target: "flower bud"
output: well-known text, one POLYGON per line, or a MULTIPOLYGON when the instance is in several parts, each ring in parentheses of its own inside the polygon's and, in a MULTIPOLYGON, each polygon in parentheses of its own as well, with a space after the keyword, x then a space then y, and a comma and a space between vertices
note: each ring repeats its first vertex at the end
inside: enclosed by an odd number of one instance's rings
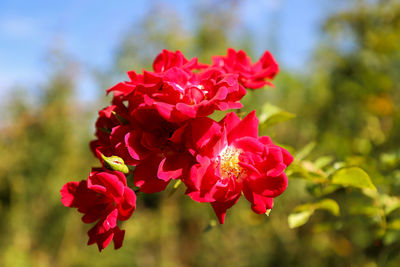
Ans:
POLYGON ((102 154, 101 156, 103 160, 103 163, 105 167, 111 170, 119 171, 123 173, 129 173, 129 170, 128 166, 124 163, 123 159, 117 156, 115 156, 107 157, 102 154))

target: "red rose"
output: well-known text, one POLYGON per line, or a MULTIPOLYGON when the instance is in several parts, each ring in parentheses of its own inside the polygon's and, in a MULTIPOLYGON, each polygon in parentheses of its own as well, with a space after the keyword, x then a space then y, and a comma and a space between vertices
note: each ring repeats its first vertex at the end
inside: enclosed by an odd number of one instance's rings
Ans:
POLYGON ((114 99, 113 104, 99 111, 99 117, 98 117, 95 125, 96 129, 95 136, 96 134, 97 139, 90 142, 90 147, 94 155, 100 159, 101 159, 101 153, 110 157, 113 153, 109 138, 111 132, 113 128, 124 123, 121 121, 128 122, 129 120, 129 113, 127 109, 122 102, 117 99, 114 99))
POLYGON ((210 115, 214 110, 224 110, 234 108, 241 108, 240 100, 246 94, 246 90, 238 82, 238 75, 226 72, 219 68, 202 66, 203 69, 199 72, 193 72, 201 67, 193 60, 189 62, 178 55, 181 55, 179 51, 174 54, 164 52, 157 57, 154 63, 155 72, 143 71, 143 74, 138 74, 134 71, 128 72, 131 81, 120 83, 108 90, 108 92, 114 92, 114 98, 129 101, 131 110, 133 109, 146 107, 156 109, 162 117, 170 122, 177 123, 181 123, 193 118, 210 115))
POLYGON ((136 194, 127 186, 126 179, 123 173, 116 171, 93 170, 87 179, 80 182, 70 182, 64 185, 60 192, 62 197, 61 202, 67 207, 77 208, 79 212, 84 213, 82 221, 86 223, 92 223, 98 221, 96 225, 88 232, 90 239, 89 244, 96 242, 100 251, 107 246, 114 237, 114 243, 117 249, 122 242, 123 236, 117 225, 117 220, 123 221, 128 219, 132 214, 136 206, 136 194))
POLYGON ((224 69, 228 73, 235 73, 239 74, 239 81, 244 87, 252 89, 258 89, 266 85, 274 86, 269 80, 273 79, 275 75, 279 72, 279 66, 270 52, 266 51, 259 60, 254 64, 251 63, 251 59, 246 54, 243 50, 236 51, 230 47, 227 52, 227 56, 213 56, 213 66, 219 68, 224 69))
POLYGON ((258 137, 258 120, 253 111, 241 121, 235 113, 229 113, 222 121, 218 123, 208 118, 200 118, 194 120, 185 128, 185 132, 179 137, 185 139, 189 150, 196 157, 197 163, 191 167, 189 175, 183 180, 187 187, 187 194, 194 200, 200 202, 210 202, 219 219, 220 223, 224 223, 226 210, 237 202, 243 192, 245 196, 252 204, 253 211, 257 213, 263 213, 272 208, 273 198, 281 194, 287 188, 287 178, 283 170, 292 162, 293 158, 286 150, 273 144, 269 137, 258 137))
POLYGON ((234 113, 229 113, 220 123, 208 118, 214 111, 241 108, 240 100, 246 93, 245 87, 253 89, 260 88, 266 84, 272 85, 268 80, 273 78, 279 70, 278 66, 270 53, 266 52, 254 65, 244 51, 228 49, 228 55, 214 57, 212 66, 198 63, 197 58, 187 60, 180 51, 172 52, 164 49, 153 62, 153 71, 143 71, 141 75, 133 71, 128 72, 129 81, 118 84, 108 90, 114 94, 112 104, 100 111, 96 124, 96 139, 90 143, 91 148, 102 164, 104 169, 93 169, 87 180, 66 183, 61 190, 62 202, 65 206, 76 208, 83 214, 82 220, 86 223, 96 223, 88 232, 89 238, 88 244, 96 244, 101 252, 112 240, 116 249, 122 246, 125 231, 117 227, 117 222, 127 220, 136 208, 136 194, 127 185, 126 176, 121 172, 133 174, 133 183, 143 193, 153 193, 163 191, 172 179, 181 179, 187 187, 186 194, 196 201, 211 203, 218 217, 220 223, 224 223, 226 210, 235 204, 243 193, 251 203, 254 212, 263 213, 272 208, 273 198, 281 194, 287 188, 287 179, 284 171, 294 158, 285 150, 273 144, 269 137, 258 137, 258 121, 253 111, 241 121, 234 113))
POLYGON ((109 245, 112 240, 114 241, 114 248, 117 249, 121 247, 123 242, 125 231, 126 230, 120 230, 120 229, 117 225, 115 228, 111 228, 107 230, 106 229, 101 222, 98 222, 94 227, 90 229, 88 233, 89 237, 88 245, 94 244, 95 242, 98 246, 99 250, 100 251, 109 245))
POLYGON ((153 68, 155 72, 164 72, 169 69, 173 67, 177 67, 190 71, 194 69, 199 69, 207 67, 206 65, 197 62, 197 58, 194 58, 190 61, 185 58, 183 54, 179 51, 174 52, 164 49, 155 59, 153 63, 153 68))

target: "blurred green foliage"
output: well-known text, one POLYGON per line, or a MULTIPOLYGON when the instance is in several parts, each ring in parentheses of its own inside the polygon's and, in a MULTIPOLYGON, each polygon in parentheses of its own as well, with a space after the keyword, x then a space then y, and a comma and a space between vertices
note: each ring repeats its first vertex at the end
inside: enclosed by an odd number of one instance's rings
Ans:
MULTIPOLYGON (((289 170, 289 189, 278 199, 270 216, 254 215, 244 199, 228 211, 226 225, 217 225, 211 208, 207 204, 195 203, 183 194, 184 188, 170 185, 167 192, 152 195, 138 194, 138 207, 131 219, 122 225, 126 230, 124 246, 118 251, 108 248, 100 254, 95 246, 86 246, 88 225, 82 223, 76 211, 63 208, 58 191, 65 182, 86 178, 92 166, 98 165, 89 151, 88 142, 92 138, 94 116, 106 99, 99 98, 94 107, 80 104, 75 93, 77 63, 70 61, 68 56, 56 53, 49 65, 53 70, 47 82, 36 94, 37 101, 31 101, 24 90, 15 93, 3 108, 7 115, 1 123, 0 151, 0 228, 3 234, 0 240, 0 266, 398 266, 400 245, 400 90, 400 2, 394 0, 354 1, 350 7, 326 19, 321 36, 321 42, 303 75, 282 70, 275 81, 276 89, 265 89, 249 92, 243 101, 246 106, 239 114, 256 109, 261 122, 260 131, 286 147, 296 156, 289 170)), ((196 6, 195 24, 191 30, 183 28, 173 8, 155 5, 149 14, 129 31, 116 53, 115 64, 110 70, 98 72, 98 76, 102 94, 109 85, 125 78, 125 70, 147 68, 156 54, 163 48, 183 51, 188 57, 197 56, 205 62, 214 54, 225 54, 227 46, 244 49, 251 55, 254 43, 235 13, 238 1, 224 1, 219 4, 203 3, 196 6)))

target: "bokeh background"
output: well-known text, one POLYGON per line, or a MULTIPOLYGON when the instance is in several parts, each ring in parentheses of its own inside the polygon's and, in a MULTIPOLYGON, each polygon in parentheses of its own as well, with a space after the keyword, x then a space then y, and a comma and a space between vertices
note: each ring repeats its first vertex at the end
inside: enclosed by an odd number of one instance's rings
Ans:
POLYGON ((144 1, 46 1, 0 0, 0 266, 400 266, 400 199, 400 26, 400 2, 395 0, 349 0, 327 1, 298 0, 144 1), (322 184, 312 179, 296 179, 295 174, 290 177, 288 190, 276 202, 270 217, 253 214, 245 200, 241 201, 229 211, 225 225, 214 225, 215 217, 209 205, 192 202, 180 187, 171 197, 167 192, 151 195, 139 195, 138 207, 131 219, 123 224, 126 234, 123 247, 116 251, 110 246, 100 254, 95 246, 86 246, 88 225, 82 224, 79 213, 61 206, 59 191, 65 182, 86 178, 92 166, 98 166, 88 147, 88 142, 92 139, 97 112, 111 100, 104 93, 111 85, 126 79, 126 70, 149 68, 155 56, 163 49, 180 50, 189 58, 196 56, 207 64, 213 55, 224 55, 228 47, 245 50, 255 60, 266 50, 270 50, 279 62, 281 70, 275 81, 275 86, 248 93, 246 110, 261 110, 267 102, 296 115, 295 119, 270 127, 262 128, 262 132, 292 151, 306 171, 322 171, 322 166, 359 166, 367 172, 378 189, 376 196, 358 189, 342 188, 323 193, 340 205, 340 216, 335 216, 326 211, 317 211, 304 226, 289 229, 288 216, 297 205, 320 199, 322 184))

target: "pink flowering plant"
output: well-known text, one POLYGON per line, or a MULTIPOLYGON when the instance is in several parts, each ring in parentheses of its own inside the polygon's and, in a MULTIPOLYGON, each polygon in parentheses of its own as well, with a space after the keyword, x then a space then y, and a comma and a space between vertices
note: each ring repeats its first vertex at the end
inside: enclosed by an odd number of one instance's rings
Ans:
MULTIPOLYGON (((279 121, 291 118, 292 114, 281 111, 277 107, 269 108, 269 117, 264 114, 258 117, 255 111, 240 117, 241 112, 234 113, 243 107, 241 101, 248 91, 274 85, 271 81, 279 71, 278 64, 268 50, 255 64, 242 50, 228 49, 226 56, 214 56, 211 65, 201 63, 195 58, 188 61, 181 52, 162 51, 153 61, 153 71, 138 73, 133 70, 128 72, 129 80, 115 85, 106 92, 113 94, 111 105, 100 110, 96 123, 96 139, 90 143, 91 150, 98 159, 100 167, 93 168, 86 180, 69 182, 61 188, 61 201, 64 206, 74 208, 83 214, 82 222, 95 225, 88 231, 89 239, 88 244, 96 243, 100 252, 113 241, 115 249, 122 247, 125 231, 119 228, 120 222, 130 219, 136 207, 137 194, 141 192, 149 194, 164 191, 172 179, 186 187, 185 194, 195 201, 210 204, 220 223, 224 224, 227 212, 243 195, 249 202, 253 212, 268 215, 273 207, 274 199, 283 193, 288 185, 287 175, 317 178, 318 183, 329 192, 340 186, 368 187, 374 189, 373 185, 347 179, 349 172, 361 172, 357 169, 324 171, 321 164, 302 161, 306 154, 304 150, 298 152, 295 159, 288 151, 273 142, 269 136, 259 136, 260 121, 264 126, 272 121, 279 121), (219 122, 210 117, 216 111, 228 111, 219 122), (127 185, 133 183, 134 189, 127 185)), ((339 208, 333 199, 323 199, 316 203, 307 204, 297 208, 288 217, 290 227, 294 228, 303 225, 316 209, 330 210, 333 215, 338 215, 339 208)))

